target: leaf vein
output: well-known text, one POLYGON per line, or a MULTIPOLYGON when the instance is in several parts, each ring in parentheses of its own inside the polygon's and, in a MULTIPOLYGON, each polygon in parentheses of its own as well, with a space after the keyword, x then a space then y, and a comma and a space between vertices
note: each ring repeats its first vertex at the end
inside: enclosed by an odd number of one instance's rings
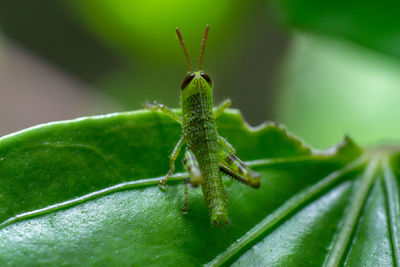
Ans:
POLYGON ((399 197, 398 186, 396 178, 391 169, 388 158, 383 161, 384 187, 386 192, 386 203, 389 215, 388 223, 389 225, 390 239, 394 258, 395 266, 400 266, 400 212, 399 197))
POLYGON ((227 262, 238 254, 242 249, 250 244, 287 217, 303 204, 310 200, 330 186, 336 183, 346 174, 356 169, 364 164, 365 160, 364 158, 359 158, 344 166, 344 167, 331 173, 314 185, 300 192, 288 200, 279 208, 274 212, 268 216, 255 226, 242 237, 235 242, 223 252, 210 262, 203 266, 219 266, 227 262))

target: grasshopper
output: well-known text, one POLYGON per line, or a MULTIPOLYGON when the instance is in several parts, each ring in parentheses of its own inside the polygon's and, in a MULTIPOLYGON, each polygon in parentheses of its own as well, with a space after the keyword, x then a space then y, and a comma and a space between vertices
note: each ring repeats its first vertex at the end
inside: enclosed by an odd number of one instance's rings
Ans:
POLYGON ((260 175, 251 169, 237 157, 236 149, 217 133, 215 119, 223 113, 232 103, 229 99, 223 101, 213 112, 213 88, 212 81, 209 75, 202 71, 202 66, 205 46, 209 29, 207 24, 202 42, 199 63, 199 71, 193 71, 189 55, 181 34, 177 27, 176 32, 186 57, 188 68, 188 72, 181 85, 181 98, 182 118, 171 109, 161 104, 157 105, 146 103, 145 108, 155 111, 160 110, 177 122, 182 125, 182 134, 170 156, 170 168, 168 172, 159 183, 160 188, 164 188, 168 178, 175 170, 175 162, 183 146, 186 145, 183 161, 184 167, 190 175, 190 179, 184 179, 185 188, 184 213, 188 212, 188 185, 195 187, 201 185, 202 190, 212 223, 219 228, 226 224, 229 224, 227 208, 227 195, 222 180, 221 171, 231 176, 241 182, 257 189, 260 185, 260 175))

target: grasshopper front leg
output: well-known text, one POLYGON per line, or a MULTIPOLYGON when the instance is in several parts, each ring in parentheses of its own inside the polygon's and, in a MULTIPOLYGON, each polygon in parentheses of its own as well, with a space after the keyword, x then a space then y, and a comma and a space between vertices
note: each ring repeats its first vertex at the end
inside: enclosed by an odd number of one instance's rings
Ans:
POLYGON ((144 104, 144 108, 146 109, 150 109, 154 111, 160 110, 174 120, 180 124, 182 124, 182 118, 171 109, 168 107, 162 104, 157 104, 155 105, 147 102, 144 104))
POLYGON ((216 109, 214 113, 214 118, 218 118, 225 110, 227 108, 232 104, 230 103, 232 103, 230 99, 227 99, 223 101, 216 109))
POLYGON ((172 175, 175 170, 175 164, 176 158, 177 158, 184 143, 184 137, 182 136, 179 140, 170 156, 170 168, 166 175, 159 181, 159 186, 160 188, 164 188, 169 176, 172 175))
POLYGON ((230 150, 231 146, 226 140, 221 137, 227 144, 221 143, 222 144, 219 154, 219 162, 220 170, 225 173, 231 176, 241 182, 254 188, 258 188, 260 185, 260 175, 256 172, 251 169, 233 153, 230 150))

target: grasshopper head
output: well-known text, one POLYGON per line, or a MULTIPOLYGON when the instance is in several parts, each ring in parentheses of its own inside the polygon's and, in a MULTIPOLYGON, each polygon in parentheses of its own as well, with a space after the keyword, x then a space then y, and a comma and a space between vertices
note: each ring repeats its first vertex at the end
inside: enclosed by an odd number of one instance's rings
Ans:
POLYGON ((212 86, 212 82, 210 76, 202 71, 202 66, 204 54, 205 46, 208 34, 209 29, 209 25, 207 25, 205 31, 204 36, 202 42, 199 64, 199 71, 193 72, 191 63, 189 55, 181 34, 178 28, 176 28, 176 32, 186 57, 188 65, 188 73, 184 79, 181 85, 181 89, 183 94, 191 94, 196 92, 207 91, 211 90, 212 86))
POLYGON ((192 95, 199 94, 197 93, 202 93, 209 96, 212 96, 212 81, 209 75, 205 73, 202 71, 199 71, 195 72, 191 72, 187 74, 183 81, 181 85, 181 93, 182 101, 184 101, 192 95))
POLYGON ((181 85, 181 89, 182 91, 189 87, 194 87, 197 85, 199 85, 203 88, 207 86, 212 87, 212 81, 209 75, 205 73, 202 71, 198 71, 196 72, 191 72, 188 74, 186 76, 183 81, 181 85))

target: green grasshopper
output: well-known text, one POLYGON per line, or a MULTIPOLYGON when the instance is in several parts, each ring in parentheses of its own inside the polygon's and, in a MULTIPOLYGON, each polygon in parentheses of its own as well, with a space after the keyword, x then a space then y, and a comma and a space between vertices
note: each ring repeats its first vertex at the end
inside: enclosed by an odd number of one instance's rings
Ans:
POLYGON ((223 113, 231 104, 230 99, 226 100, 213 111, 213 99, 212 82, 210 76, 202 71, 202 64, 205 46, 209 30, 209 26, 207 25, 202 42, 199 64, 199 71, 193 72, 189 55, 181 34, 177 27, 176 30, 179 40, 185 54, 188 65, 188 72, 181 85, 181 97, 182 117, 169 108, 161 104, 155 105, 146 103, 145 108, 152 109, 153 111, 160 110, 182 125, 182 135, 170 156, 170 168, 168 172, 159 183, 160 188, 164 188, 168 178, 175 170, 175 161, 181 150, 182 146, 186 144, 186 148, 183 161, 183 165, 190 175, 190 179, 184 179, 185 189, 184 213, 188 212, 188 185, 195 187, 201 185, 207 207, 211 218, 211 222, 217 227, 221 227, 225 224, 229 224, 227 208, 227 195, 222 180, 221 171, 231 176, 241 182, 255 188, 260 187, 260 178, 259 174, 252 170, 237 157, 235 148, 222 137, 218 135, 215 122, 215 119, 223 113))

